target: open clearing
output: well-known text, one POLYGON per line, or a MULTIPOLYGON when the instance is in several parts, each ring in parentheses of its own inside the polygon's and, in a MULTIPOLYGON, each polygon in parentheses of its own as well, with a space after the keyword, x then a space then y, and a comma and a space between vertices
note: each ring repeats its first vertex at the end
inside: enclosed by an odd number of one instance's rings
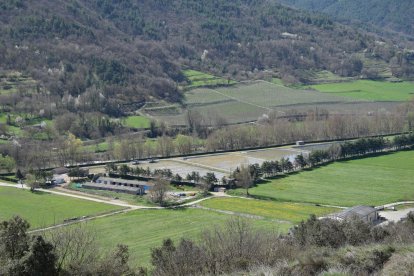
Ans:
MULTIPOLYGON (((250 194, 280 201, 306 202, 311 203, 328 204, 340 206, 367 205, 372 205, 377 206, 394 202, 410 200, 414 198, 414 151, 403 151, 405 152, 392 153, 375 157, 358 159, 347 161, 342 161, 308 171, 304 171, 287 176, 271 180, 265 184, 260 184, 256 187, 250 189, 250 194)), ((243 194, 245 190, 237 190, 236 193, 243 194)))
MULTIPOLYGON (((150 249, 161 245, 163 240, 167 238, 171 238, 176 241, 182 238, 197 238, 203 230, 209 229, 217 225, 221 225, 233 216, 221 214, 212 211, 208 211, 190 208, 191 209, 169 210, 146 210, 134 211, 105 218, 101 218, 87 223, 98 235, 98 239, 101 245, 106 249, 114 248, 117 244, 122 243, 128 245, 130 250, 132 260, 138 260, 140 264, 148 265, 150 258, 150 249)), ((257 220, 249 219, 255 227, 260 227, 281 232, 286 232, 291 227, 291 223, 277 223, 266 220, 257 220)))
POLYGON ((231 198, 213 198, 200 203, 201 206, 213 209, 232 211, 232 212, 248 214, 260 216, 271 219, 294 222, 294 223, 298 223, 309 218, 309 216, 313 214, 318 217, 327 215, 328 214, 336 212, 341 209, 323 207, 307 204, 283 202, 267 201, 251 199, 231 198))
POLYGON ((40 192, 31 193, 30 191, 13 188, 4 187, 0 187, 0 221, 10 219, 13 215, 18 215, 28 220, 32 229, 61 223, 66 219, 76 217, 96 215, 122 209, 112 205, 88 201, 40 192))
POLYGON ((387 82, 383 81, 361 80, 356 81, 325 84, 313 85, 312 88, 330 95, 335 95, 345 97, 352 99, 379 101, 406 101, 412 99, 414 96, 414 82, 387 82))

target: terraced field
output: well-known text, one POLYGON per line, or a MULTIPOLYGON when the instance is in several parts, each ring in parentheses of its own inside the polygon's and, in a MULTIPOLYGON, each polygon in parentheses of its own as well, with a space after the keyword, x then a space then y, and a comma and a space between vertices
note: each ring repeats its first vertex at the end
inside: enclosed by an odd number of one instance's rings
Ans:
POLYGON ((194 70, 184 70, 184 73, 185 77, 189 80, 189 84, 184 88, 189 89, 199 87, 211 86, 222 85, 230 85, 235 83, 234 81, 225 79, 220 77, 213 76, 213 75, 198 71, 194 70))
POLYGON ((400 91, 395 95, 387 96, 387 87, 382 87, 383 82, 375 82, 373 86, 369 83, 365 85, 365 81, 325 84, 312 86, 310 90, 298 89, 284 86, 278 82, 255 81, 248 84, 237 84, 230 87, 206 88, 196 88, 185 93, 185 104, 184 109, 176 106, 158 108, 146 110, 149 114, 172 125, 184 125, 186 121, 185 116, 186 110, 193 110, 203 115, 205 124, 209 125, 213 124, 220 118, 231 124, 243 123, 255 121, 264 114, 274 111, 279 112, 281 116, 286 112, 294 110, 304 112, 317 108, 324 109, 337 114, 365 114, 379 110, 391 110, 399 104, 399 100, 407 100, 411 92, 411 83, 392 84, 392 89, 400 91), (360 90, 356 95, 352 96, 356 89, 360 90), (369 89, 363 86, 374 87, 369 89), (381 90, 375 89, 382 86, 381 90), (346 87, 351 84, 351 88, 346 87))

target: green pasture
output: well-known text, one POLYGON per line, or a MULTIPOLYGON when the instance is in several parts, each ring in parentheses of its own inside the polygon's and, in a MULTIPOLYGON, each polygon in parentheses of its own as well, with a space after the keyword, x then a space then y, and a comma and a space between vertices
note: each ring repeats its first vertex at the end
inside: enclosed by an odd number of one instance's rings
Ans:
POLYGON ((336 212, 340 209, 323 207, 312 204, 306 204, 287 202, 268 201, 251 199, 231 198, 214 198, 202 202, 199 204, 207 208, 223 210, 259 216, 271 219, 294 222, 292 223, 298 223, 309 218, 309 216, 313 214, 319 217, 336 212))
POLYGON ((0 221, 10 219, 13 215, 18 215, 29 221, 32 229, 61 223, 66 219, 70 218, 100 214, 116 210, 121 208, 115 206, 106 204, 93 202, 79 199, 62 196, 41 192, 37 192, 33 193, 26 190, 21 190, 16 188, 0 187, 0 221))
POLYGON ((402 82, 391 82, 367 80, 358 80, 358 81, 323 84, 309 86, 318 91, 331 95, 335 95, 352 99, 376 101, 406 101, 412 99, 414 96, 414 82, 410 82, 406 81, 402 82))
MULTIPOLYGON (((171 238, 176 241, 182 238, 197 238, 205 230, 224 223, 232 217, 231 215, 221 214, 215 212, 189 208, 191 209, 161 210, 139 210, 105 218, 101 218, 90 222, 89 226, 98 234, 98 239, 101 245, 105 249, 113 248, 118 244, 122 243, 128 245, 131 253, 131 260, 137 260, 142 265, 148 265, 150 258, 150 249, 161 245, 163 240, 167 238, 171 238)), ((258 220, 248 219, 256 227, 261 227, 280 232, 286 232, 292 225, 288 223, 277 223, 266 220, 258 220)))
MULTIPOLYGON (((377 206, 389 203, 410 200, 414 199, 414 151, 403 151, 374 157, 358 159, 354 160, 337 162, 311 170, 295 173, 285 177, 280 177, 258 185, 250 190, 250 194, 259 197, 281 201, 303 202, 319 204, 325 204, 341 206, 366 205, 372 205, 377 206)), ((243 194, 245 190, 236 190, 235 194, 243 194)))
POLYGON ((109 143, 106 141, 100 143, 89 145, 85 145, 84 144, 83 149, 88 152, 93 152, 97 153, 101 152, 105 152, 109 150, 109 143))
POLYGON ((129 116, 125 118, 125 126, 132 128, 149 128, 150 124, 150 119, 146 117, 142 116, 129 116))

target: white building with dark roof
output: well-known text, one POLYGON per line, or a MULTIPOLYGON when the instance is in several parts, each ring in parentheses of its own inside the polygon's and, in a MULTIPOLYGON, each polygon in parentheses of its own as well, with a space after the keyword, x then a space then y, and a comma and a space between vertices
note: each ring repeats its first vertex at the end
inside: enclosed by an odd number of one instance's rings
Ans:
POLYGON ((103 177, 99 177, 93 182, 86 183, 81 186, 84 188, 106 190, 117 192, 127 193, 131 194, 142 195, 146 193, 153 188, 153 184, 147 182, 135 180, 130 180, 118 178, 103 177))

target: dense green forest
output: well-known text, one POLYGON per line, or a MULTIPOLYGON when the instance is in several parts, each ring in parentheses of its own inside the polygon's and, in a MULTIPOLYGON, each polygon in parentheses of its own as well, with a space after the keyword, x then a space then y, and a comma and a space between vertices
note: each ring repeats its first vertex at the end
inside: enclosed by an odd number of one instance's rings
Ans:
POLYGON ((346 1, 336 0, 279 0, 279 2, 287 4, 302 9, 321 12, 328 14, 340 19, 357 20, 375 25, 382 28, 384 27, 399 32, 405 33, 413 38, 414 36, 414 18, 412 15, 414 12, 414 6, 412 1, 408 0, 391 0, 387 1, 379 0, 368 0, 364 1, 350 0, 346 1))
POLYGON ((62 99, 79 98, 87 110, 118 116, 122 113, 122 104, 142 102, 152 97, 178 102, 183 98, 177 85, 185 81, 182 71, 183 67, 189 67, 237 79, 247 79, 268 68, 283 78, 300 81, 303 70, 312 69, 329 70, 347 76, 359 75, 362 69, 357 53, 363 53, 393 64, 393 74, 399 77, 413 76, 411 56, 386 42, 380 45, 375 43, 377 38, 336 23, 326 17, 298 11, 264 0, 220 0, 208 1, 182 0, 168 1, 162 0, 124 1, 102 0, 40 1, 6 0, 0 3, 0 49, 1 69, 20 71, 39 82, 37 91, 48 93, 49 101, 55 102, 57 107, 74 111, 80 107, 68 100, 62 106, 62 99))

